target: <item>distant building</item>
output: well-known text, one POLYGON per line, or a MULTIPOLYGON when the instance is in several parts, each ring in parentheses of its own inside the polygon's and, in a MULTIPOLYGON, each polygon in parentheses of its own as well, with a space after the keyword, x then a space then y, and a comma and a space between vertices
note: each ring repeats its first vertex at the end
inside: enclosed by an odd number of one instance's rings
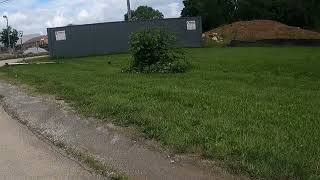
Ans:
POLYGON ((26 34, 25 36, 24 34, 22 38, 19 38, 19 39, 16 44, 16 45, 20 45, 22 41, 22 45, 23 44, 33 38, 41 36, 41 34, 26 34))
POLYGON ((30 39, 27 41, 23 43, 23 49, 26 49, 36 47, 40 47, 46 49, 48 46, 48 36, 44 35, 42 36, 35 37, 31 39, 30 39))
MULTIPOLYGON (((15 50, 18 51, 22 50, 21 49, 21 43, 23 46, 23 50, 26 50, 30 48, 39 48, 39 47, 47 50, 48 48, 48 38, 46 35, 34 34, 27 34, 29 35, 25 35, 16 42, 15 50)), ((0 42, 0 52, 7 52, 7 48, 0 42)))
POLYGON ((26 34, 28 35, 24 35, 22 36, 24 37, 20 38, 19 39, 16 43, 16 45, 15 49, 17 50, 21 50, 21 44, 23 44, 33 38, 41 36, 40 34, 26 34))

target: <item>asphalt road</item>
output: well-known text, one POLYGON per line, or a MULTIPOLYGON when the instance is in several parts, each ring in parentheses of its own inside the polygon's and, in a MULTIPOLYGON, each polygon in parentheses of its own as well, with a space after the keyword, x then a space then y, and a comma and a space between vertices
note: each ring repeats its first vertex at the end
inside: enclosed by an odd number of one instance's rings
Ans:
POLYGON ((53 147, 42 141, 24 126, 15 120, 13 120, 0 106, 0 179, 91 179, 97 179, 77 163, 61 154, 53 147))

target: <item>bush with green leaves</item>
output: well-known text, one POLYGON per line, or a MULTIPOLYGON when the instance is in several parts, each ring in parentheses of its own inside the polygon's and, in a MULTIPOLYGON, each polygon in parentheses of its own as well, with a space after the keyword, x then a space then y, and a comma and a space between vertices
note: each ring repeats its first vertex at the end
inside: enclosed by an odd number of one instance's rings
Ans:
POLYGON ((157 72, 158 73, 182 73, 187 71, 190 66, 190 64, 187 60, 182 50, 176 47, 176 39, 174 35, 163 29, 147 29, 140 31, 136 32, 131 35, 129 43, 131 52, 133 57, 129 70, 130 72, 149 73, 157 72))

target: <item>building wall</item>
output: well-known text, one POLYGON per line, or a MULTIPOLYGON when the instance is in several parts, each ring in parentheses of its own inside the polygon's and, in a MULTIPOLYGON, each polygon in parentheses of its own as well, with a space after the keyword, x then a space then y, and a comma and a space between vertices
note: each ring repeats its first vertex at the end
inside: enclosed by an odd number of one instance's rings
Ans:
POLYGON ((202 23, 200 17, 189 17, 187 18, 174 18, 170 19, 146 21, 128 22, 117 22, 82 25, 70 26, 54 28, 49 28, 48 33, 50 56, 53 57, 76 57, 101 54, 125 52, 128 52, 129 48, 128 42, 130 34, 139 30, 147 28, 162 27, 175 34, 177 38, 178 42, 181 47, 202 47, 202 23), (196 30, 187 30, 187 22, 194 21, 196 22, 196 30), (56 40, 56 32, 60 32, 65 32, 65 40, 56 40))
MULTIPOLYGON (((25 50, 29 48, 44 46, 48 45, 48 37, 46 36, 42 36, 40 37, 34 38, 28 41, 23 44, 23 49, 25 50)), ((19 45, 18 43, 17 45, 19 45)))

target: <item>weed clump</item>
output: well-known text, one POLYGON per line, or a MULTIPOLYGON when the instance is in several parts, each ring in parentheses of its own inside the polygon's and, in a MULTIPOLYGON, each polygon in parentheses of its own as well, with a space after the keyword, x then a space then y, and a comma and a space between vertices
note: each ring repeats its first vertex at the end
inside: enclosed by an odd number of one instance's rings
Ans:
POLYGON ((182 73, 186 72, 189 68, 190 64, 187 60, 182 50, 176 47, 176 37, 172 34, 163 29, 148 29, 136 32, 131 35, 129 43, 131 54, 132 52, 132 61, 127 71, 131 72, 146 73, 182 73))

